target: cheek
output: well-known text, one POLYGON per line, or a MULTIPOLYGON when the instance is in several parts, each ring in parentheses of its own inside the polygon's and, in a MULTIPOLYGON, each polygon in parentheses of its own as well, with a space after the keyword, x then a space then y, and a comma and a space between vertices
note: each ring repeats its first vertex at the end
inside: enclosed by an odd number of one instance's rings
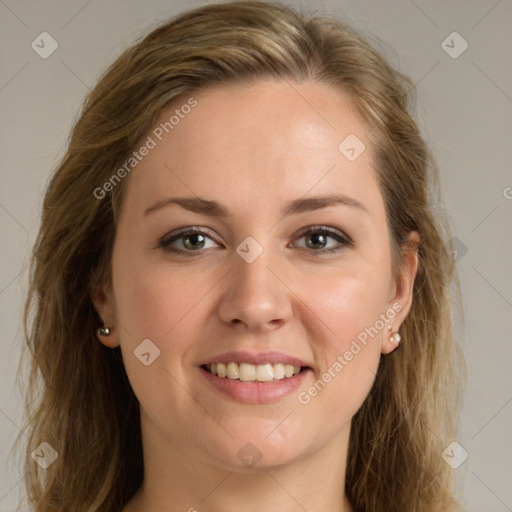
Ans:
POLYGON ((210 287, 208 277, 195 273, 190 273, 176 266, 161 264, 153 264, 141 260, 139 265, 135 259, 125 260, 119 257, 117 270, 114 274, 114 285, 116 292, 116 307, 119 321, 126 323, 126 330, 134 337, 153 337, 157 340, 163 340, 178 328, 181 320, 186 323, 186 317, 191 314, 198 302, 203 298, 210 287))
POLYGON ((152 402, 156 412, 163 403, 185 403, 187 399, 184 389, 189 387, 190 376, 189 369, 196 361, 198 340, 204 340, 209 328, 205 324, 208 320, 211 303, 208 299, 208 294, 223 275, 211 272, 211 267, 206 266, 185 270, 177 265, 161 260, 157 262, 142 258, 138 259, 132 255, 130 258, 120 257, 114 261, 114 288, 116 292, 117 318, 121 325, 121 343, 124 362, 134 390, 142 403, 149 407, 152 402), (159 351, 158 358, 148 367, 143 366, 134 354, 141 342, 147 339, 155 344, 159 351), (155 396, 154 389, 168 390, 155 396))
MULTIPOLYGON (((387 307, 388 293, 390 274, 384 265, 380 267, 361 264, 357 267, 338 268, 336 272, 313 278, 302 277, 296 281, 303 284, 296 288, 298 294, 311 309, 311 316, 316 314, 321 321, 326 334, 325 339, 329 342, 325 346, 326 352, 343 352, 349 349, 352 341, 359 337, 362 341, 367 328, 377 325, 377 330, 383 332, 384 325, 381 319, 387 307)), ((372 329, 372 338, 378 337, 372 329)), ((318 334, 312 339, 319 339, 318 334)))
MULTIPOLYGON (((204 313, 201 300, 213 285, 215 281, 199 274, 187 273, 175 266, 149 263, 133 257, 114 259, 114 287, 116 294, 116 307, 117 319, 121 326, 121 344, 124 364, 132 387, 144 410, 150 412, 151 417, 168 425, 180 423, 165 410, 172 411, 190 402, 188 377, 186 371, 195 342, 204 330, 197 316, 204 313), (134 355, 142 341, 148 339, 159 349, 158 356, 147 367, 134 355)), ((150 345, 149 351, 153 359, 153 349, 150 345)))
MULTIPOLYGON (((355 414, 363 402, 373 383, 380 359, 382 341, 387 332, 386 319, 388 275, 384 267, 374 272, 368 267, 361 271, 341 271, 330 279, 322 280, 313 288, 303 286, 299 293, 308 304, 314 305, 310 313, 311 319, 315 314, 321 321, 324 335, 309 333, 315 344, 316 357, 319 368, 314 377, 314 382, 308 382, 297 398, 299 403, 312 409, 318 408, 318 415, 328 408, 330 416, 324 417, 325 421, 333 424, 345 423, 355 414)), ((313 323, 305 320, 304 324, 313 323)))

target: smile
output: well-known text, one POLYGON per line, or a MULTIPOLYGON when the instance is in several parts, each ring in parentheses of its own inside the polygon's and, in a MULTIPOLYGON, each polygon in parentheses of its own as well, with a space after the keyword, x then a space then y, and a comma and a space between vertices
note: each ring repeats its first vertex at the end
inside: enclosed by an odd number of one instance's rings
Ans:
POLYGON ((266 363, 257 365, 246 363, 228 362, 230 363, 216 363, 204 365, 204 369, 220 378, 226 378, 232 380, 239 380, 245 382, 269 382, 278 381, 291 378, 301 372, 301 366, 295 366, 288 364, 277 363, 277 364, 266 363))

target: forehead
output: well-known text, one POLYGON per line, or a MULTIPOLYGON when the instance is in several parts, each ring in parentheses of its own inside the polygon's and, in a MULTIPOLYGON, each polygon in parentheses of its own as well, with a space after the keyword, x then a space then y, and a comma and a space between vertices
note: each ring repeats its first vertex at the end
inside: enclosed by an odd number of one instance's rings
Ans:
POLYGON ((150 137, 155 144, 129 176, 126 194, 128 206, 143 210, 166 195, 182 195, 208 197, 230 205, 234 211, 245 212, 252 202, 264 200, 270 205, 310 194, 342 193, 379 208, 380 195, 372 166, 372 157, 366 127, 360 119, 346 94, 331 87, 313 82, 295 83, 284 81, 260 81, 250 85, 224 84, 209 87, 179 98, 163 111, 148 134, 142 140, 141 145, 150 137), (194 103, 194 108, 181 108, 194 103))

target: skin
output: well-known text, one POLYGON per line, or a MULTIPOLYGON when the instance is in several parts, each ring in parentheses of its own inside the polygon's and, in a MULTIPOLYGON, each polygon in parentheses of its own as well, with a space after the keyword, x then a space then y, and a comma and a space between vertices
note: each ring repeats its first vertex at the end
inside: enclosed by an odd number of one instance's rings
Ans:
MULTIPOLYGON (((111 335, 100 340, 110 348, 120 344, 129 380, 140 402, 145 472, 144 484, 123 512, 210 511, 262 511, 323 510, 353 512, 343 490, 351 419, 362 404, 373 383, 379 360, 397 348, 384 328, 307 404, 299 404, 297 391, 270 404, 244 405, 220 394, 200 374, 199 365, 212 356, 235 349, 258 353, 274 350, 300 358, 313 368, 298 391, 306 391, 347 351, 358 335, 398 303, 402 309, 388 322, 396 332, 410 309, 418 259, 415 250, 404 255, 400 276, 392 278, 389 234, 383 200, 372 165, 372 153, 366 130, 344 94, 328 86, 310 82, 291 85, 284 81, 259 81, 249 85, 218 85, 193 94, 199 104, 146 156, 128 178, 114 246, 112 285, 98 289, 92 300, 105 325, 114 327, 111 335), (291 200, 330 193, 344 194, 362 203, 367 211, 340 204, 285 217, 279 212, 291 200), (143 215, 156 201, 173 196, 199 197, 217 200, 232 212, 224 219, 191 212, 173 204, 143 215), (204 241, 177 239, 172 246, 194 254, 191 258, 167 252, 157 244, 164 235, 184 226, 199 226, 209 235, 204 241), (300 236, 304 227, 329 226, 351 238, 353 246, 339 246, 337 239, 300 236), (367 147, 352 163, 337 148, 348 134, 355 134, 367 147), (132 354, 143 339, 150 339, 162 351, 148 367, 132 354), (250 235, 265 249, 253 263, 247 263, 235 250, 250 235), (236 454, 249 441, 262 455, 255 467, 247 468, 236 454), (318 254, 325 247, 341 247, 338 253, 318 254)), ((168 108, 156 123, 164 122, 188 97, 168 108)), ((418 242, 418 233, 412 232, 411 239, 418 242)))

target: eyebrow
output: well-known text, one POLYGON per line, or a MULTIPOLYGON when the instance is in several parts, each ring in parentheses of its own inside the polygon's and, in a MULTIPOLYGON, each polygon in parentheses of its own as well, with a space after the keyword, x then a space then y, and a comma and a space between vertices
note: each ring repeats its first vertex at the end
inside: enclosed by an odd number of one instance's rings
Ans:
MULTIPOLYGON (((294 215, 316 210, 336 205, 343 205, 357 209, 364 212, 369 213, 367 208, 360 202, 354 199, 344 195, 339 195, 329 194, 296 199, 286 204, 281 212, 282 216, 294 215)), ((172 204, 176 204, 185 209, 195 213, 214 217, 225 218, 230 217, 231 213, 226 207, 215 201, 197 197, 172 197, 159 200, 145 210, 144 215, 147 215, 162 208, 172 204)))

